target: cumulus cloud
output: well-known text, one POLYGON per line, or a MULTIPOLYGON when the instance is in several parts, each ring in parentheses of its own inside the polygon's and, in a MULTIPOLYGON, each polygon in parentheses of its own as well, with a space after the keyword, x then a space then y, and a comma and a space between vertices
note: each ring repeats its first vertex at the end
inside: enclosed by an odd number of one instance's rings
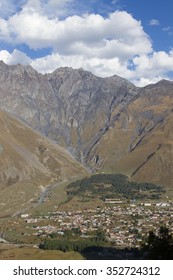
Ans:
POLYGON ((8 22, 5 20, 1 18, 0 19, 0 40, 4 40, 5 37, 5 41, 10 41, 10 33, 8 25, 8 22))
POLYGON ((81 16, 70 16, 63 20, 59 20, 58 18, 49 19, 47 16, 39 14, 35 9, 29 11, 24 8, 21 13, 16 14, 3 23, 6 27, 6 33, 2 32, 1 37, 8 42, 10 41, 16 44, 26 43, 31 49, 38 49, 50 47, 60 53, 70 55, 80 53, 86 54, 90 57, 98 56, 108 56, 126 58, 141 53, 146 53, 152 50, 151 43, 147 35, 143 29, 140 22, 134 19, 131 15, 126 12, 120 11, 113 12, 108 18, 103 18, 102 16, 93 14, 88 14, 81 16))
POLYGON ((143 86, 150 83, 154 83, 164 78, 169 79, 169 73, 172 69, 173 61, 173 50, 170 50, 169 54, 163 51, 155 52, 149 55, 145 54, 140 56, 135 57, 133 60, 134 69, 133 74, 134 78, 132 77, 131 76, 131 81, 137 85, 139 86, 143 86))
POLYGON ((146 71, 153 73, 153 75, 160 75, 161 73, 168 72, 171 68, 173 64, 173 50, 172 50, 168 53, 167 53, 163 51, 155 52, 154 51, 152 55, 144 55, 134 58, 134 60, 133 61, 136 67, 136 70, 142 75, 146 71))
POLYGON ((31 63, 32 62, 31 58, 30 58, 24 53, 16 49, 11 53, 7 52, 9 51, 4 50, 0 51, 0 60, 2 60, 7 64, 11 65, 12 64, 20 64, 27 65, 31 63))

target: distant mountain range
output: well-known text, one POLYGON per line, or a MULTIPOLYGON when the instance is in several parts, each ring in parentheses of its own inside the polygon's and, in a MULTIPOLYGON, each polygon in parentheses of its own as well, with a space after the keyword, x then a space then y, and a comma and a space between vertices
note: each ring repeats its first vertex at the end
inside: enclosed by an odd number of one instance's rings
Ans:
MULTIPOLYGON (((82 165, 93 171, 119 173, 124 173, 139 181, 147 181, 164 185, 168 188, 172 188, 173 171, 173 82, 163 80, 153 85, 149 85, 143 88, 138 88, 126 80, 115 75, 108 78, 100 78, 82 69, 60 68, 49 74, 42 75, 30 66, 15 65, 9 66, 0 61, 0 106, 2 118, 9 118, 15 128, 10 127, 15 132, 18 125, 18 136, 15 151, 21 158, 24 154, 20 141, 28 141, 33 155, 25 153, 25 160, 32 170, 38 170, 46 175, 45 168, 54 173, 58 168, 55 163, 46 168, 43 162, 47 162, 40 153, 39 147, 45 140, 49 146, 48 139, 54 140, 58 145, 62 146, 61 153, 70 159, 69 168, 69 175, 85 169, 82 165), (2 110, 7 112, 24 122, 33 129, 40 132, 47 137, 44 141, 39 133, 40 140, 34 140, 38 134, 27 126, 23 129, 24 124, 16 124, 17 120, 8 116, 2 110), (64 148, 73 156, 74 160, 65 152, 64 148), (24 129, 27 136, 22 139, 24 129)), ((4 150, 2 140, 3 135, 7 134, 8 128, 5 124, 0 132, 0 160, 2 160, 4 150)), ((19 161, 17 157, 13 165, 16 170, 19 161)), ((17 176, 27 176, 28 172, 24 171, 17 176)), ((7 175, 1 175, 5 180, 8 185, 7 175)), ((9 173, 4 168, 3 174, 9 173)), ((48 148, 43 144, 43 150, 48 148)), ((13 155, 9 149, 9 156, 13 155)), ((62 171, 64 169, 62 162, 62 171)))

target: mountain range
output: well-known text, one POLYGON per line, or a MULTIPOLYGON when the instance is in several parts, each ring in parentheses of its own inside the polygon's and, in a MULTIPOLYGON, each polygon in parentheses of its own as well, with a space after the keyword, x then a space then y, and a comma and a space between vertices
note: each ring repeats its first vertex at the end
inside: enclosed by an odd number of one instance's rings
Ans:
POLYGON ((0 172, 1 184, 8 185, 14 183, 16 179, 21 180, 29 175, 29 179, 42 177, 57 178, 67 171, 68 177, 82 173, 87 174, 86 170, 96 172, 123 173, 135 180, 155 183, 163 185, 172 190, 173 170, 173 82, 165 80, 142 88, 137 87, 125 79, 115 75, 107 78, 100 78, 82 69, 60 68, 49 74, 40 74, 30 66, 14 65, 9 66, 0 61, 0 116, 1 120, 0 141, 0 159, 2 168, 0 172), (13 171, 9 174, 9 167, 5 165, 7 160, 3 151, 7 151, 6 157, 15 157, 11 167, 13 171), (22 171, 17 172, 18 164, 21 163, 22 171), (64 161, 60 163, 56 158, 62 158, 64 154, 64 161), (8 143, 10 147, 4 148, 8 143), (59 176, 59 164, 61 171, 59 176), (55 149, 57 154, 55 160, 55 149))

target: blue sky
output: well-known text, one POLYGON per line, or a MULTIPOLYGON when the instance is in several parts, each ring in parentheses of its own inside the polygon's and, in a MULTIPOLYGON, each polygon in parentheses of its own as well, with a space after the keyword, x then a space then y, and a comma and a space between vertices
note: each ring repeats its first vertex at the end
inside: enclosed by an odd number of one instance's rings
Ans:
POLYGON ((172 17, 173 5, 173 1, 167 0, 149 0, 151 1, 143 0, 122 0, 121 2, 125 9, 133 15, 136 19, 141 20, 142 24, 143 27, 146 33, 148 33, 151 38, 155 50, 164 50, 169 51, 171 47, 172 49, 173 43, 173 21, 172 17), (152 19, 154 19, 158 21, 158 25, 151 25, 149 24, 152 19), (171 27, 170 28, 169 32, 164 31, 164 29, 169 27, 171 27), (168 34, 171 33, 172 31, 172 34, 168 34))
POLYGON ((143 86, 149 83, 154 83, 164 78, 169 79, 173 79, 173 21, 172 17, 173 1, 159 0, 60 0, 0 0, 0 57, 6 64, 31 64, 37 71, 44 73, 51 72, 59 67, 67 66, 75 68, 83 68, 94 73, 95 75, 103 77, 110 76, 115 74, 126 78, 139 86, 143 86))

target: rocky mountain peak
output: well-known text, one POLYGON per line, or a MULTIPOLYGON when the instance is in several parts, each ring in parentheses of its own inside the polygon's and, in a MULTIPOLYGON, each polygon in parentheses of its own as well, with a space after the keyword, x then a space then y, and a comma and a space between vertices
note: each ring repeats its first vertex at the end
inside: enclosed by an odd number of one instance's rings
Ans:
POLYGON ((1 60, 0 61, 0 71, 5 71, 5 68, 6 70, 9 66, 6 64, 1 60))
POLYGON ((173 85, 173 81, 165 79, 163 79, 154 84, 150 84, 144 87, 144 89, 147 89, 160 87, 164 86, 162 87, 168 86, 172 86, 173 85))
POLYGON ((3 62, 1 62, 0 65, 0 73, 1 75, 0 82, 7 82, 10 78, 12 83, 18 80, 16 79, 19 79, 18 83, 19 82, 23 82, 21 81, 27 77, 32 77, 33 79, 39 76, 40 74, 36 70, 31 67, 33 66, 27 65, 16 64, 14 65, 8 65, 3 62))

